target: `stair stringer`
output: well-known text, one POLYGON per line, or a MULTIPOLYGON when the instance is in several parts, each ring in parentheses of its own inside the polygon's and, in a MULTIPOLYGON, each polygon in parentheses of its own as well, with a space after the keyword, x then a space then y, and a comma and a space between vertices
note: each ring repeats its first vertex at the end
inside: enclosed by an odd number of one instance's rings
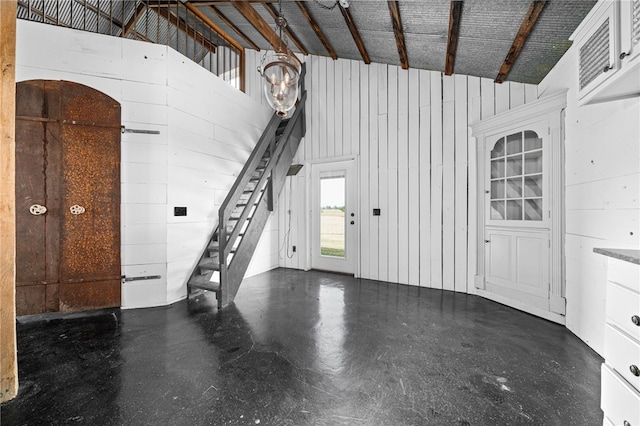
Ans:
MULTIPOLYGON (((221 290, 218 301, 219 305, 223 307, 232 303, 238 291, 258 243, 260 237, 266 225, 270 214, 268 202, 268 197, 265 193, 261 198, 241 241, 232 260, 227 268, 221 264, 221 290)), ((284 145, 275 165, 272 181, 273 191, 273 198, 277 199, 284 185, 288 169, 291 165, 305 131, 304 96, 303 96, 299 113, 292 118, 290 124, 284 133, 280 143, 284 145)))

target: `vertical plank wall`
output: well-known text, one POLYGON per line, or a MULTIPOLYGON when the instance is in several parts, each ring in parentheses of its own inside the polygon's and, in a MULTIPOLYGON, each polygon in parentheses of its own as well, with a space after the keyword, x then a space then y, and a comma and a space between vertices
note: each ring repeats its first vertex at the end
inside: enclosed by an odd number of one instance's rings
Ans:
MULTIPOLYGON (((537 99, 537 86, 514 83, 494 84, 491 80, 461 75, 445 76, 440 72, 400 68, 395 66, 309 56, 307 60, 307 134, 295 160, 305 165, 299 175, 289 179, 279 201, 280 266, 303 269, 308 268, 305 202, 307 195, 305 185, 309 162, 354 156, 359 162, 359 274, 362 278, 466 292, 473 291, 468 282, 470 236, 468 219, 469 191, 475 191, 474 174, 469 172, 469 123, 486 118, 537 99), (372 208, 381 208, 382 214, 378 217, 372 216, 372 208), (291 249, 294 244, 298 248, 294 254, 291 249)), ((255 96, 258 81, 248 84, 248 92, 255 96)), ((248 56, 260 54, 247 50, 248 56)))

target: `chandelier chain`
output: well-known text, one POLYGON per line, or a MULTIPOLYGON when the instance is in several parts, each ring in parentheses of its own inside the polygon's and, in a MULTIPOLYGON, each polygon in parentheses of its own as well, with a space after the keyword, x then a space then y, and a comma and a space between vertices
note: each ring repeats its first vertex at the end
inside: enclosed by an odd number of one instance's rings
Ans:
POLYGON ((327 6, 321 3, 317 0, 314 0, 315 3, 322 8, 326 10, 332 10, 339 4, 339 0, 336 0, 334 4, 331 6, 327 6))

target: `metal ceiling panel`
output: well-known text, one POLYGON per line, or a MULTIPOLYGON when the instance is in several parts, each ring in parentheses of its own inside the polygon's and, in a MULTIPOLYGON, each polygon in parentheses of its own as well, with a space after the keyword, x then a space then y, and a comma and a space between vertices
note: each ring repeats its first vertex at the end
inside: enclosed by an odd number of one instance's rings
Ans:
POLYGON ((597 1, 586 1, 564 0, 549 2, 540 16, 533 30, 513 66, 506 80, 535 84, 540 82, 567 51, 572 44, 568 39, 571 34, 593 7, 597 1))
POLYGON ((399 6, 403 27, 405 34, 427 34, 444 36, 446 38, 448 31, 450 8, 450 0, 434 0, 427 2, 410 2, 400 1, 399 6))
MULTIPOLYGON (((323 56, 328 56, 328 53, 320 40, 310 26, 308 22, 301 12, 299 8, 295 3, 289 2, 282 2, 282 11, 287 21, 290 28, 309 52, 311 54, 323 56)), ((296 47, 290 42, 292 50, 297 51, 296 47)), ((307 5, 311 8, 311 2, 307 5)))
MULTIPOLYGON (((387 2, 375 1, 350 1, 349 10, 353 18, 355 23, 362 35, 362 31, 379 31, 389 33, 393 36, 393 27, 390 17, 389 8, 387 2)), ((367 40, 363 37, 365 44, 367 40)), ((366 47, 369 51, 369 46, 366 47)), ((375 44, 370 47, 373 48, 375 44)))
POLYGON ((458 40, 458 47, 454 69, 454 73, 495 79, 505 58, 505 57, 511 46, 513 40, 508 40, 502 41, 466 38, 458 40))
MULTIPOLYGON (((445 66, 447 41, 446 37, 423 34, 405 34, 405 41, 408 53, 408 59, 410 68, 415 68, 439 71, 443 71, 445 66)), ((393 50, 398 58, 397 48, 393 50)))

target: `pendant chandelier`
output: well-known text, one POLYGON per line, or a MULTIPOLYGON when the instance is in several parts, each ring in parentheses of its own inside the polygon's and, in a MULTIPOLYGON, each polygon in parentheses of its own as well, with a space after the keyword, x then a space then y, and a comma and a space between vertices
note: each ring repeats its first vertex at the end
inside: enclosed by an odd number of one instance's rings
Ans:
POLYGON ((281 5, 279 0, 278 4, 279 8, 279 14, 275 21, 279 38, 278 46, 275 52, 269 54, 264 56, 262 62, 267 64, 262 66, 258 69, 263 78, 263 87, 266 100, 279 116, 286 117, 288 113, 295 105, 298 95, 298 82, 300 74, 301 66, 297 59, 291 55, 285 38, 284 29, 287 25, 286 20, 282 14, 281 5))

